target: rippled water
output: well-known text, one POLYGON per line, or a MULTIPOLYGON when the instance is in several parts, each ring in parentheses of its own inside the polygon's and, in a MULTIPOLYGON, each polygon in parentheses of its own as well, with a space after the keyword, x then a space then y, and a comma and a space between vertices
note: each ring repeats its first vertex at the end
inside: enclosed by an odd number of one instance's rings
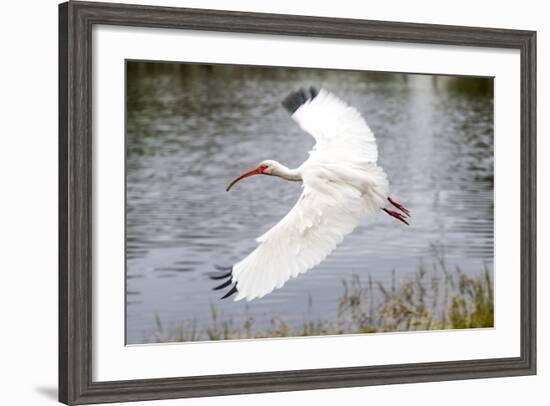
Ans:
POLYGON ((493 247, 493 116, 492 86, 488 80, 437 76, 313 70, 132 63, 128 65, 127 87, 127 343, 148 342, 156 328, 156 316, 166 324, 195 320, 199 325, 210 320, 210 304, 216 304, 226 318, 238 323, 251 315, 257 325, 267 324, 275 315, 299 326, 305 319, 330 319, 336 315, 338 297, 342 292, 342 279, 349 279, 353 273, 387 283, 394 269, 397 277, 418 271, 420 258, 431 259, 435 247, 450 265, 459 265, 464 272, 477 276, 485 263, 492 269, 493 247), (364 221, 325 262, 312 271, 288 282, 284 288, 251 303, 219 301, 220 293, 211 291, 213 283, 206 277, 214 271, 214 264, 229 265, 244 257, 256 246, 255 239, 288 212, 300 193, 300 184, 271 177, 251 177, 227 194, 224 190, 231 178, 265 159, 274 159, 294 168, 306 159, 314 140, 300 130, 279 104, 283 97, 300 86, 324 87, 356 106, 365 116, 379 143, 379 162, 391 179, 391 195, 414 213, 410 228, 382 213, 364 221))

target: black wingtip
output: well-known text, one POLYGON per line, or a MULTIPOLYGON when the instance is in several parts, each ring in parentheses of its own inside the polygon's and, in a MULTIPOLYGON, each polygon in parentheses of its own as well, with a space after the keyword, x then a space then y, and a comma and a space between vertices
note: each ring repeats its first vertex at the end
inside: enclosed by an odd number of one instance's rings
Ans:
MULTIPOLYGON (((223 267, 216 265, 214 266, 219 270, 224 270, 222 271, 230 270, 229 272, 219 275, 208 276, 211 280, 220 280, 228 278, 228 280, 223 282, 222 284, 217 286, 212 289, 215 290, 219 290, 224 288, 230 285, 233 281, 232 277, 233 273, 233 267, 223 267)), ((231 296, 237 292, 237 283, 236 281, 230 291, 225 294, 221 299, 227 298, 231 296)))
POLYGON ((235 283, 235 284, 230 291, 225 294, 221 299, 222 300, 227 298, 231 296, 237 292, 237 283, 235 283))
POLYGON ((282 102, 283 107, 288 111, 291 115, 295 113, 297 109, 309 100, 313 100, 319 93, 315 87, 311 86, 309 89, 305 90, 302 88, 294 92, 289 94, 282 102))
POLYGON ((230 279, 226 281, 225 282, 218 286, 213 288, 213 290, 219 290, 224 288, 228 286, 232 283, 232 280, 230 279))
POLYGON ((233 266, 222 266, 215 264, 214 267, 218 270, 225 271, 232 270, 233 266))
POLYGON ((317 96, 319 92, 318 89, 312 86, 311 86, 309 90, 310 90, 311 98, 313 99, 317 96))
POLYGON ((227 278, 231 276, 232 275, 232 271, 231 271, 227 273, 226 274, 210 276, 208 277, 212 280, 219 280, 227 278))

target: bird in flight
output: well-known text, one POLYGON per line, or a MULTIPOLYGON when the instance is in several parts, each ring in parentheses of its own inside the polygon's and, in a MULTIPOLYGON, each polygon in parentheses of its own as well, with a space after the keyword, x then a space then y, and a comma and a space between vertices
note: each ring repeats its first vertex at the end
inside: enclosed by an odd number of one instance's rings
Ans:
POLYGON ((366 215, 382 211, 408 225, 410 214, 408 210, 389 196, 389 186, 386 174, 377 163, 378 154, 375 136, 359 112, 328 91, 311 87, 307 90, 301 89, 287 96, 281 103, 301 128, 313 136, 316 142, 307 160, 294 170, 272 160, 263 161, 256 167, 235 178, 225 190, 229 191, 240 180, 253 175, 275 176, 291 181, 302 182, 302 192, 293 208, 275 225, 257 239, 258 245, 247 257, 227 268, 220 268, 225 273, 210 278, 225 281, 214 289, 229 289, 222 299, 235 295, 235 300, 260 298, 283 286, 286 281, 310 270, 323 261, 366 215), (388 205, 392 206, 398 210, 389 209, 388 205))

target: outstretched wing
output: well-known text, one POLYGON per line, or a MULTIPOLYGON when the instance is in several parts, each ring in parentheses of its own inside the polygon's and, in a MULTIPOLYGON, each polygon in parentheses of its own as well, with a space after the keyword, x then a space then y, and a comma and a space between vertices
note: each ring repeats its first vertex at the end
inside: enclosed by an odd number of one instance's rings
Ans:
POLYGON ((302 129, 312 135, 316 142, 314 151, 324 153, 324 158, 339 163, 345 154, 346 162, 355 161, 362 163, 370 162, 376 163, 378 154, 375 136, 364 119, 358 111, 331 93, 323 89, 319 91, 311 87, 308 91, 300 90, 291 94, 283 101, 283 105, 302 129))
POLYGON ((302 128, 315 138, 316 144, 308 160, 300 167, 303 183, 303 191, 296 204, 283 219, 258 239, 259 246, 242 260, 234 265, 230 272, 214 279, 228 278, 218 288, 232 287, 224 297, 237 293, 235 300, 260 298, 280 287, 288 280, 313 268, 325 259, 343 239, 348 234, 357 226, 363 216, 384 206, 388 188, 386 174, 376 165, 377 155, 376 141, 373 134, 359 112, 325 90, 317 91, 313 88, 308 91, 301 90, 290 95, 283 101, 283 105, 302 128))
POLYGON ((233 288, 228 294, 237 293, 235 300, 260 298, 280 287, 288 280, 313 268, 326 258, 337 245, 356 227, 367 208, 359 191, 352 187, 329 187, 322 192, 305 185, 303 192, 295 205, 285 217, 257 240, 259 243, 258 247, 245 258, 233 266, 231 273, 226 275, 228 280, 219 287, 226 287, 233 283, 233 288))

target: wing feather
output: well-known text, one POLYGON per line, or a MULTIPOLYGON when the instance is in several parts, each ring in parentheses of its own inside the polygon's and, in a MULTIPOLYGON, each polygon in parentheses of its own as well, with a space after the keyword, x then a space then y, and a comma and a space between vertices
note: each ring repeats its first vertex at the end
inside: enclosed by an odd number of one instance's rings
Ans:
POLYGON ((299 125, 302 129, 311 134, 316 141, 315 150, 330 149, 335 159, 343 154, 347 155, 351 154, 361 162, 367 161, 376 163, 378 154, 375 136, 364 119, 358 111, 328 91, 321 89, 316 96, 305 101, 291 116, 299 125))
POLYGON ((259 239, 260 243, 257 248, 241 261, 234 265, 232 280, 237 283, 237 295, 235 300, 259 298, 282 286, 286 281, 315 267, 329 255, 343 239, 347 235, 354 229, 367 209, 361 196, 351 191, 341 199, 337 200, 318 191, 305 187, 297 203, 286 216, 259 239))

